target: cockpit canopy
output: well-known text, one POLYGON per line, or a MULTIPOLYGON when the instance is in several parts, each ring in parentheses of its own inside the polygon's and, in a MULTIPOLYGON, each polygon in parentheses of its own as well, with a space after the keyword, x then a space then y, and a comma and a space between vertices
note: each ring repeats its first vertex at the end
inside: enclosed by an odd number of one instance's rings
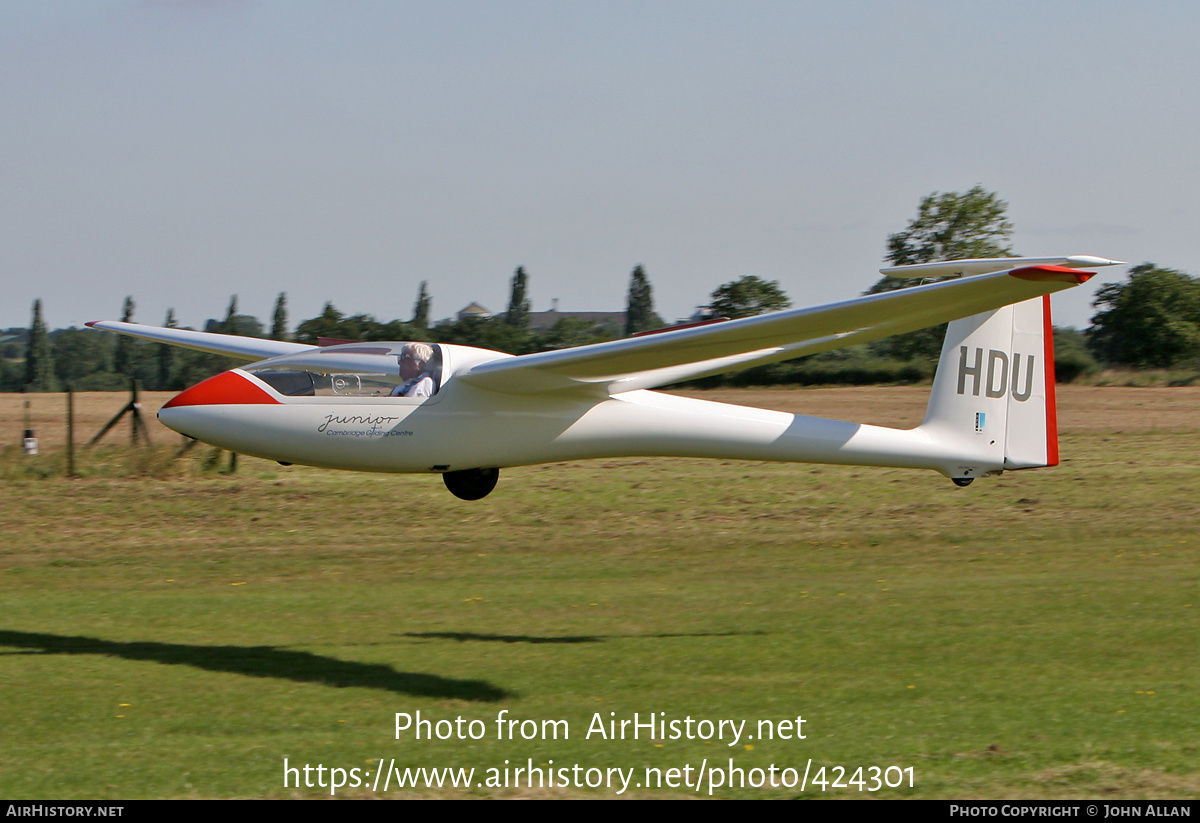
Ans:
POLYGON ((432 350, 432 356, 426 363, 421 373, 432 378, 434 395, 442 386, 444 352, 439 344, 403 342, 367 342, 332 346, 269 359, 244 367, 245 371, 266 383, 281 394, 288 396, 353 397, 388 397, 406 382, 401 375, 400 359, 426 347, 432 350))

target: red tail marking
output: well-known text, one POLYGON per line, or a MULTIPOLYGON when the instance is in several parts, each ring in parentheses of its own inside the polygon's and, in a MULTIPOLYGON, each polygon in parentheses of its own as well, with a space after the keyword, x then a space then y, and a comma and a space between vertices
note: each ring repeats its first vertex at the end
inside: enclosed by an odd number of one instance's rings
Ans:
POLYGON ((1049 295, 1043 295, 1043 329, 1046 395, 1046 432, 1047 466, 1055 466, 1059 464, 1056 400, 1056 388, 1053 331, 1050 300, 1049 295))
POLYGON ((1059 266, 1044 265, 1019 268, 1009 272, 1010 276, 1024 280, 1035 281, 1064 282, 1078 284, 1086 283, 1095 273, 1059 266))
POLYGON ((244 377, 232 371, 227 371, 206 380, 180 393, 165 404, 163 408, 203 405, 259 404, 280 404, 280 401, 276 399, 244 377))

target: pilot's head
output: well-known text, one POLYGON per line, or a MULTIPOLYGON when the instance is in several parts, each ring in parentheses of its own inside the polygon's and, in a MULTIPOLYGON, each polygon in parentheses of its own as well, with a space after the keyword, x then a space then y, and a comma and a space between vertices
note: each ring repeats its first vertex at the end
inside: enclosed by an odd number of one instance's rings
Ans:
POLYGON ((418 376, 424 372, 428 363, 433 358, 433 348, 427 344, 418 342, 411 342, 404 345, 398 358, 401 379, 409 380, 418 376))

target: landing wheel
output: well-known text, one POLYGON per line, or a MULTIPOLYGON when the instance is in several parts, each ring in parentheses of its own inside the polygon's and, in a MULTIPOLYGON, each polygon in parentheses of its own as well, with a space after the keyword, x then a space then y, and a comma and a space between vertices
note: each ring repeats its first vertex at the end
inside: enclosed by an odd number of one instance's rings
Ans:
POLYGON ((488 469, 474 469, 442 472, 442 477, 447 489, 458 498, 466 500, 477 500, 487 496, 495 487, 498 481, 499 471, 496 467, 488 469))
POLYGON ((970 477, 964 477, 962 478, 952 478, 952 482, 959 487, 964 487, 968 486, 973 482, 974 478, 970 477))

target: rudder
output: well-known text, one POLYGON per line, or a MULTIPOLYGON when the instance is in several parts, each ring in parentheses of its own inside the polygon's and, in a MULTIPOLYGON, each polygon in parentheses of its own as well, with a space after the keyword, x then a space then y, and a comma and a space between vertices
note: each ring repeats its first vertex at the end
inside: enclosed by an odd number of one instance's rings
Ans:
POLYGON ((1005 453, 1005 468, 1013 469, 1053 466, 1059 464, 1053 332, 1049 295, 1015 305, 1012 333, 1013 353, 1021 352, 1026 362, 1026 372, 1023 376, 1014 370, 1013 385, 1021 384, 1021 392, 1010 392, 1005 453))

